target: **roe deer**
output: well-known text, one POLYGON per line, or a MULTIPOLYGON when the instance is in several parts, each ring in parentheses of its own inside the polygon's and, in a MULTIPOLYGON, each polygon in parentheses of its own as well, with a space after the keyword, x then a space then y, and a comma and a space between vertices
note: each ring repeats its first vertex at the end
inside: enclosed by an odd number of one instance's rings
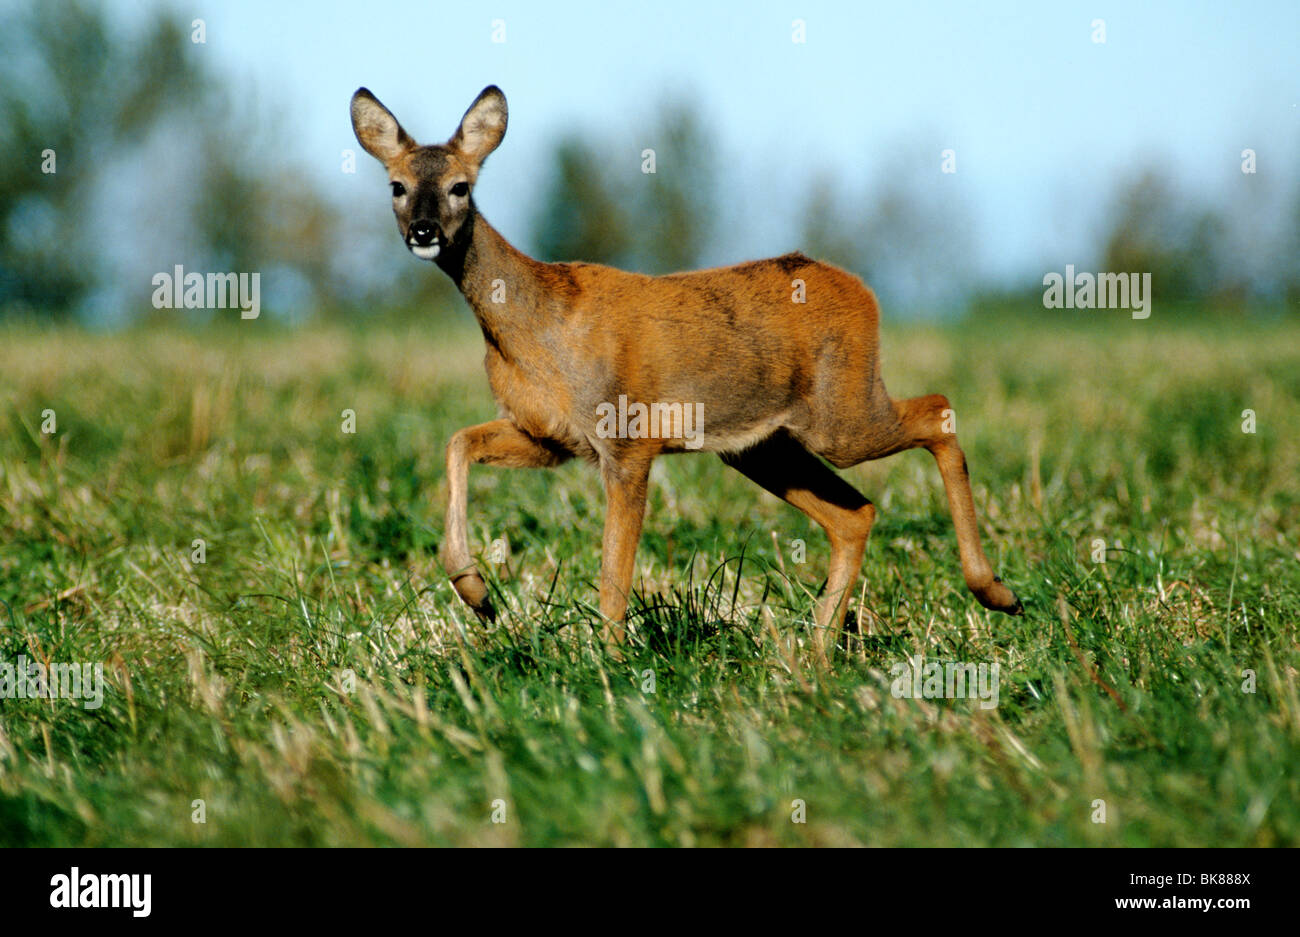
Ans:
POLYGON ((459 430, 449 442, 446 458, 449 495, 443 564, 458 594, 483 619, 496 615, 466 539, 468 465, 551 467, 577 456, 599 465, 607 500, 599 594, 605 643, 618 655, 643 521, 650 465, 662 453, 703 448, 809 516, 825 530, 831 547, 828 581, 815 613, 814 645, 820 665, 834 648, 875 515, 874 505, 821 461, 843 468, 915 447, 928 448, 938 463, 953 518, 965 582, 984 607, 1016 615, 1023 609, 1015 594, 996 577, 981 545, 965 459, 950 425, 949 401, 940 394, 896 401, 887 394, 879 372, 877 299, 856 276, 798 253, 711 270, 650 277, 589 263, 542 263, 515 249, 478 213, 471 193, 484 160, 501 142, 507 127, 507 100, 495 85, 481 91, 446 144, 419 146, 365 87, 354 93, 350 114, 358 142, 388 170, 398 230, 414 256, 435 262, 453 280, 471 306, 486 341, 486 376, 504 418, 459 430), (664 415, 701 414, 704 424, 693 438, 674 432, 610 433, 608 420, 615 401, 657 405, 664 415))

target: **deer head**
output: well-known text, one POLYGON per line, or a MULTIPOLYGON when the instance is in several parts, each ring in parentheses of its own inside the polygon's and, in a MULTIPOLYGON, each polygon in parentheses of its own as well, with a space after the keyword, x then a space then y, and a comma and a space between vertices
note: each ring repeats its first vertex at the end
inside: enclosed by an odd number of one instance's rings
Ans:
POLYGON ((444 144, 421 146, 409 136, 390 111, 364 87, 358 90, 351 100, 351 117, 355 136, 364 149, 382 163, 389 175, 395 218, 406 246, 417 258, 431 261, 447 250, 460 244, 475 211, 472 192, 479 170, 488 155, 498 147, 506 131, 508 113, 505 95, 495 86, 488 86, 471 104, 454 135, 444 144))

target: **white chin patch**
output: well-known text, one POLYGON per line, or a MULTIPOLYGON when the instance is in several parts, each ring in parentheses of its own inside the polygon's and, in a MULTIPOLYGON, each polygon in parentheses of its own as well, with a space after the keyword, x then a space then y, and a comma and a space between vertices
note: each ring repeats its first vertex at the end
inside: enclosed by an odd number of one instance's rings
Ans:
POLYGON ((440 246, 436 243, 428 246, 412 245, 409 248, 416 257, 426 260, 433 260, 440 254, 440 246))

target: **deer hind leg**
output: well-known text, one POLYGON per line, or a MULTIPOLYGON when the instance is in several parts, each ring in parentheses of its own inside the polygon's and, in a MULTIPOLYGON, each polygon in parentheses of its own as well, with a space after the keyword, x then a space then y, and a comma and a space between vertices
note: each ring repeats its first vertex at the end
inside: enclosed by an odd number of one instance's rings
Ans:
POLYGON ((507 420, 500 419, 461 429, 452 436, 446 451, 446 460, 449 495, 443 561, 445 570, 458 594, 481 619, 495 621, 495 612, 484 582, 469 551, 467 529, 467 504, 468 468, 471 463, 487 464, 508 467, 551 467, 568 460, 570 454, 547 446, 522 432, 507 420))
POLYGON ((740 453, 722 455, 723 461, 807 515, 824 529, 830 541, 831 552, 826 590, 817 603, 814 644, 819 664, 827 666, 845 617, 849 596, 862 562, 868 536, 875 518, 875 506, 788 434, 781 432, 740 453))
POLYGON ((947 398, 940 394, 898 401, 895 406, 910 447, 925 447, 934 456, 943 480, 956 533, 964 579, 977 600, 986 608, 1014 615, 1022 614, 1023 607, 1014 593, 995 574, 981 544, 965 456, 957 442, 952 412, 947 398))

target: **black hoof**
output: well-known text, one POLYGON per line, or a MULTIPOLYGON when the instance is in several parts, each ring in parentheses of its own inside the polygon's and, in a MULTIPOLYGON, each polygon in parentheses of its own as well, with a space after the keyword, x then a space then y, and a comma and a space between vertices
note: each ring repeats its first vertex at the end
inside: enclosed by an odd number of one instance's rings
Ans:
POLYGON ((985 608, 1014 616, 1022 615, 1024 610, 1021 602, 1014 592, 1007 587, 998 576, 994 576, 992 587, 976 593, 976 597, 985 608))

